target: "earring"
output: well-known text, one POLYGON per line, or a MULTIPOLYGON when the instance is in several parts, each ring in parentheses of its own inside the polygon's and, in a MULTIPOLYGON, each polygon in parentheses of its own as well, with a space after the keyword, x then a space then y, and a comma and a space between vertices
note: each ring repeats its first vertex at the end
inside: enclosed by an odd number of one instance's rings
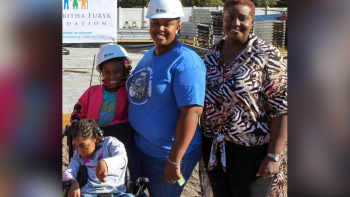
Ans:
POLYGON ((175 34, 176 32, 176 36, 178 36, 178 31, 176 30, 175 34))

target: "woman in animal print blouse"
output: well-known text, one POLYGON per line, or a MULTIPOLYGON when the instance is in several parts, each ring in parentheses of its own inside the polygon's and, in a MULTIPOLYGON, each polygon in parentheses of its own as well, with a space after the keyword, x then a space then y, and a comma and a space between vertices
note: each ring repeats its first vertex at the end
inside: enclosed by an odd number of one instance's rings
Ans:
MULTIPOLYGON (((283 169, 281 157, 287 136, 287 68, 278 49, 259 38, 251 32, 254 21, 255 7, 251 0, 230 0, 225 3, 223 20, 224 38, 217 43, 209 47, 203 58, 207 69, 206 84, 206 92, 204 110, 201 119, 201 125, 203 133, 203 143, 202 156, 209 178, 212 191, 215 197, 236 196, 283 196, 283 169)), ((202 182, 206 180, 202 178, 202 182)))

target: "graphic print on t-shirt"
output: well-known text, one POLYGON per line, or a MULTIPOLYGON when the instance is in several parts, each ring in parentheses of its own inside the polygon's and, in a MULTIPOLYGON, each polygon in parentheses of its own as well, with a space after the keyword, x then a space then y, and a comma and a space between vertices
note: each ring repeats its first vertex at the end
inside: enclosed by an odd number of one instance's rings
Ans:
POLYGON ((105 87, 103 87, 103 102, 100 108, 100 109, 97 122, 98 126, 106 126, 113 121, 114 116, 115 112, 116 102, 116 93, 114 92, 109 92, 105 90, 105 87))
POLYGON ((152 76, 152 72, 153 73, 151 68, 147 67, 142 69, 138 71, 129 78, 127 82, 127 88, 129 96, 131 102, 136 105, 140 105, 144 104, 148 101, 148 97, 151 97, 152 76))
POLYGON ((98 123, 96 123, 100 126, 106 126, 111 122, 112 122, 114 115, 115 111, 115 107, 116 103, 114 102, 104 101, 100 109, 100 111, 98 117, 98 123))

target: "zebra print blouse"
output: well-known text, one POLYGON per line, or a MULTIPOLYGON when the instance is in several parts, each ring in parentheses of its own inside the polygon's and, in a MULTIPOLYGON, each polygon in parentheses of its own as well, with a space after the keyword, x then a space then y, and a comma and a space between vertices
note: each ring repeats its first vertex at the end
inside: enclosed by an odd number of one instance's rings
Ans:
POLYGON ((218 138, 217 141, 221 142, 225 140, 233 142, 243 146, 255 146, 268 143, 270 138, 270 124, 271 118, 282 115, 287 114, 287 67, 278 49, 259 38, 254 34, 250 34, 247 46, 235 61, 224 71, 221 65, 220 50, 227 37, 225 37, 217 43, 209 47, 204 55, 203 60, 207 68, 206 85, 206 91, 204 109, 201 119, 201 124, 204 136, 218 138))

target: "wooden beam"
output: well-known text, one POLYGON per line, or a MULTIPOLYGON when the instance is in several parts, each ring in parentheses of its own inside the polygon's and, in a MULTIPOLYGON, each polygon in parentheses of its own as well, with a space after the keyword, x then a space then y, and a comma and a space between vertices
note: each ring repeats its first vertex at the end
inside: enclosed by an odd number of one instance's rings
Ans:
POLYGON ((198 44, 198 40, 182 39, 178 39, 180 42, 185 43, 198 44))
POLYGON ((68 72, 79 73, 87 74, 91 72, 87 71, 83 71, 71 70, 70 70, 64 70, 64 72, 68 72))
POLYGON ((70 125, 71 124, 70 121, 71 114, 62 114, 62 129, 66 127, 66 125, 70 125))

